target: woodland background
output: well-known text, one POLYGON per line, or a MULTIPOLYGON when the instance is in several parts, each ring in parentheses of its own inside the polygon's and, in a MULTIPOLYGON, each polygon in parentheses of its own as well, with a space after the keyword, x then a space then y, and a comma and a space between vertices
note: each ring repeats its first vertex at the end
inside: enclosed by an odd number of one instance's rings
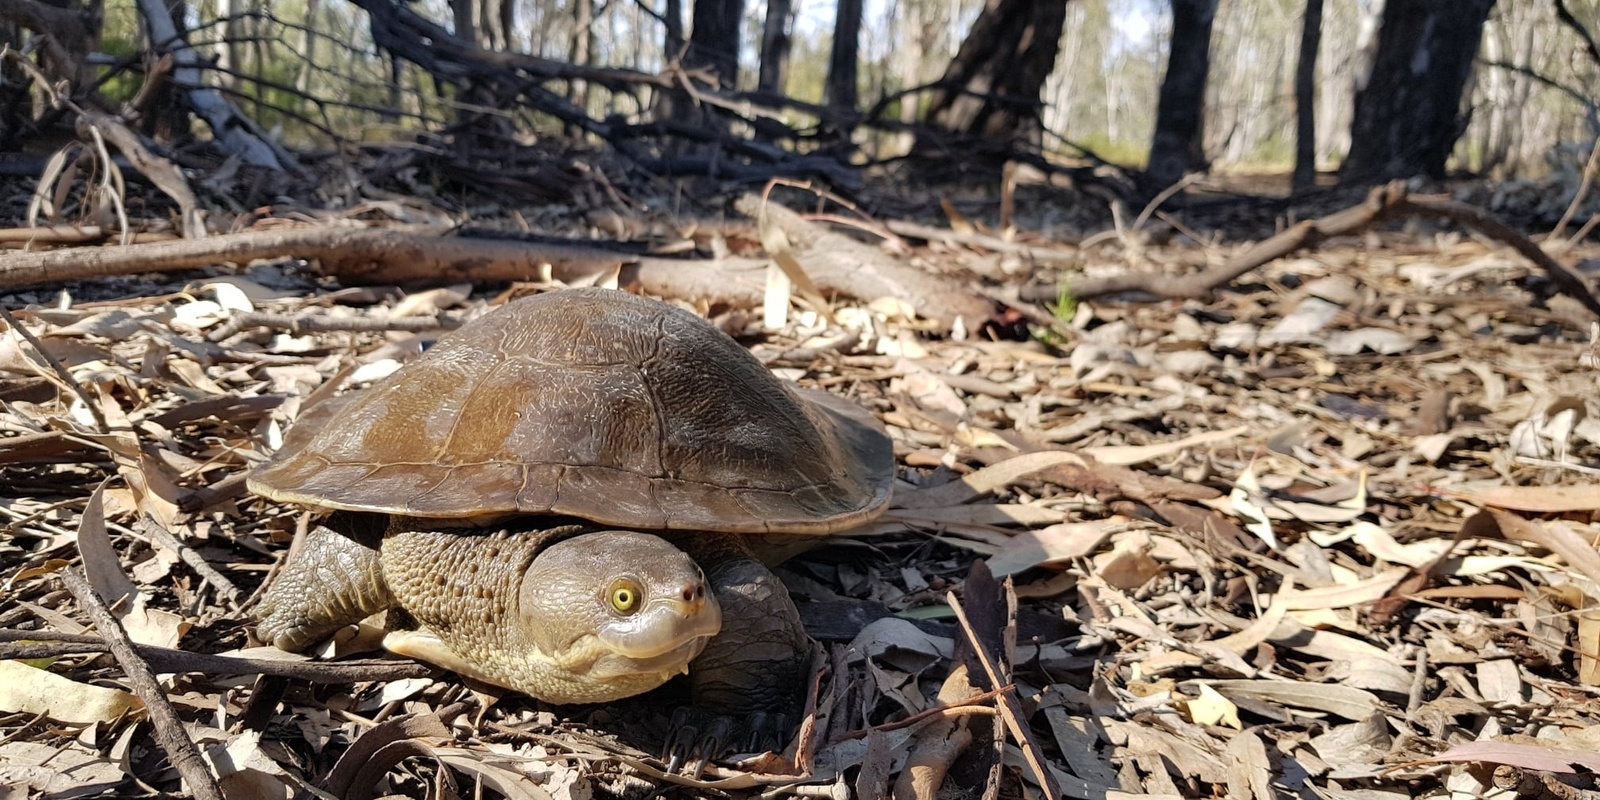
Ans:
MULTIPOLYGON (((1298 186, 1311 186, 1311 168, 1360 182, 1455 171, 1500 178, 1581 169, 1596 118, 1592 86, 1600 57, 1592 32, 1600 11, 1588 0, 1438 2, 1143 0, 919 0, 627 1, 464 0, 450 3, 207 0, 199 3, 6 1, 0 4, 1 40, 34 51, 45 72, 104 109, 120 109, 146 136, 185 151, 208 139, 252 169, 291 170, 302 155, 394 144, 452 149, 464 158, 487 156, 479 146, 607 141, 649 171, 676 174, 716 172, 743 180, 786 171, 834 178, 911 154, 955 160, 959 169, 982 171, 1011 156, 1049 166, 1105 164, 1137 172, 1144 198, 1195 170, 1234 175, 1299 170, 1298 186), (717 142, 724 161, 703 156, 708 143, 717 142), (686 106, 715 110, 698 120, 686 106)), ((4 76, 0 151, 41 151, 38 107, 50 101, 12 63, 4 76)))

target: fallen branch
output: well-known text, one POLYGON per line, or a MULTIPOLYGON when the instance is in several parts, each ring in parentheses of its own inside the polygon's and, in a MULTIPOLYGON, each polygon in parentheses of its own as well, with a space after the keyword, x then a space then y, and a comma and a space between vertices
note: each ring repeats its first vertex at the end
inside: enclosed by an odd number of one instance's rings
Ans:
POLYGON ((997 252, 1016 254, 1037 263, 1078 265, 1085 261, 1082 252, 1076 248, 1071 249, 1034 245, 1008 240, 995 236, 972 232, 962 232, 898 220, 884 221, 884 226, 893 233, 930 242, 955 243, 997 252))
MULTIPOLYGON (((338 662, 325 662, 230 656, 191 652, 149 645, 133 644, 133 651, 155 671, 161 673, 192 673, 225 676, 258 674, 321 683, 347 684, 424 677, 432 673, 431 668, 416 662, 369 659, 338 662)), ((0 659, 30 659, 105 653, 109 647, 100 637, 51 631, 0 629, 0 659)))
POLYGON ((253 121, 244 116, 216 89, 206 85, 203 79, 202 57, 179 32, 168 7, 153 0, 140 0, 139 7, 155 49, 172 56, 175 64, 172 79, 196 113, 210 128, 217 144, 222 151, 238 157, 245 164, 272 172, 281 172, 287 169, 299 170, 298 164, 288 152, 262 133, 253 121))
POLYGON ((285 331, 297 336, 312 332, 384 332, 393 331, 419 333, 455 329, 462 324, 461 320, 445 316, 375 317, 337 317, 324 314, 307 313, 294 315, 259 312, 247 312, 231 316, 226 323, 207 337, 212 341, 223 341, 249 328, 259 327, 285 331))
MULTIPOLYGON (((317 260, 317 271, 348 285, 399 283, 437 284, 530 281, 551 277, 572 284, 614 273, 620 285, 636 285, 649 294, 744 308, 762 305, 768 260, 755 258, 677 259, 645 256, 609 250, 594 244, 446 236, 443 227, 312 227, 299 229, 254 231, 205 238, 101 248, 90 247, 11 255, 0 266, 0 289, 126 274, 191 269, 227 263, 243 266, 257 260, 295 257, 317 260)), ((865 262, 856 259, 851 253, 814 252, 806 256, 806 267, 820 290, 870 300, 885 296, 907 297, 922 315, 946 325, 963 316, 970 331, 988 317, 989 304, 945 280, 877 254, 865 262)), ((816 227, 799 220, 792 238, 810 241, 801 231, 816 227)), ((874 250, 832 233, 828 245, 840 238, 868 253, 874 250)))
POLYGON ((985 299, 951 281, 891 257, 876 248, 804 219, 792 210, 751 194, 743 196, 734 203, 736 210, 753 219, 765 218, 782 230, 807 275, 818 288, 868 300, 884 297, 897 297, 910 303, 920 315, 948 326, 964 318, 967 331, 973 330, 993 313, 992 305, 985 299))
MULTIPOLYGON (((1104 278, 1076 281, 1067 286, 1073 298, 1086 299, 1127 292, 1139 292, 1163 299, 1200 299, 1216 289, 1272 261, 1316 245, 1329 238, 1361 232, 1378 223, 1403 216, 1418 215, 1442 217, 1471 228, 1510 247, 1544 271, 1561 292, 1580 302, 1588 310, 1600 318, 1600 299, 1582 275, 1541 250, 1540 246, 1483 210, 1455 201, 1410 197, 1400 181, 1374 188, 1363 203, 1316 220, 1307 220, 1253 246, 1218 267, 1183 277, 1151 272, 1131 272, 1104 278)), ((1022 296, 1036 302, 1057 299, 1060 287, 1048 285, 1028 287, 1022 296)))
POLYGON ((151 515, 145 514, 143 518, 143 529, 154 541, 163 547, 176 553, 182 562, 189 566, 194 572, 213 587, 216 592, 237 610, 241 592, 231 581, 208 563, 198 552, 176 537, 151 515))
POLYGON ((143 703, 155 730, 156 739, 196 800, 225 800, 214 775, 201 756, 149 665, 139 654, 123 628, 85 578, 76 569, 66 568, 58 575, 76 600, 81 610, 88 616, 126 676, 133 691, 143 703))

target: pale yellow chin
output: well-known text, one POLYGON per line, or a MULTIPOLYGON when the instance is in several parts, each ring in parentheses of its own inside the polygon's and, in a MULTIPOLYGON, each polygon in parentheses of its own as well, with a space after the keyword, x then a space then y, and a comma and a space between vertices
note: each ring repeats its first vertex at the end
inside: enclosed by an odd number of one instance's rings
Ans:
POLYGON ((688 646, 693 646, 695 656, 703 648, 705 641, 719 632, 721 625, 720 607, 713 601, 701 601, 693 605, 674 598, 656 598, 635 615, 611 618, 596 627, 595 638, 613 653, 624 659, 647 662, 681 653, 688 646))
POLYGON ((664 653, 643 658, 611 652, 599 655, 592 664, 587 674, 600 681, 612 681, 629 676, 658 676, 658 685, 675 676, 687 672, 689 663, 703 651, 709 637, 698 637, 664 653))

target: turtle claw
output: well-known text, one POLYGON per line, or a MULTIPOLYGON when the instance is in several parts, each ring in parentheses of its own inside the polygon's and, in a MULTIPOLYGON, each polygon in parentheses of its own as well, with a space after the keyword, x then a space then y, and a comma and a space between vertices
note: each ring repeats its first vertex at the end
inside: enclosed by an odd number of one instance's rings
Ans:
POLYGON ((782 713, 758 711, 751 714, 744 723, 744 736, 739 752, 758 753, 781 751, 785 745, 785 736, 792 732, 789 715, 782 713))
POLYGON ((663 752, 667 772, 677 772, 683 767, 685 774, 698 775, 709 760, 738 753, 761 753, 780 750, 784 745, 783 737, 790 730, 788 715, 781 713, 754 712, 741 720, 733 716, 711 713, 683 706, 674 712, 668 737, 663 752))
POLYGON ((672 773, 684 768, 685 774, 698 775, 711 759, 724 755, 735 731, 736 723, 731 717, 703 712, 690 707, 676 709, 672 717, 669 734, 663 749, 667 772, 672 773))

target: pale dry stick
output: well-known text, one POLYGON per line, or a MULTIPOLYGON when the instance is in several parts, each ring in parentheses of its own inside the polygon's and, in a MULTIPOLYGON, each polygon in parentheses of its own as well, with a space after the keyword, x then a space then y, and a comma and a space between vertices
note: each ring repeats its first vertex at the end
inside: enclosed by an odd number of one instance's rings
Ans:
POLYGON ((1600 223, 1600 214, 1593 214, 1566 243, 1566 247, 1570 248, 1575 246, 1586 238, 1600 223))
MULTIPOLYGON (((1036 744, 1023 726, 1014 704, 1018 702, 1014 691, 997 696, 1001 717, 1037 779, 1045 800, 1061 800, 1061 791, 1053 775, 1045 765, 1036 744)), ((1005 685, 993 660, 977 636, 955 592, 947 592, 947 599, 971 645, 974 656, 980 663, 992 686, 1005 685)))
POLYGON ((193 740, 188 737, 181 721, 148 663, 141 658, 122 626, 88 582, 76 569, 68 568, 57 574, 75 598, 80 608, 90 619, 124 672, 134 692, 143 702, 156 733, 156 739, 196 800, 225 800, 215 776, 202 758, 193 740))
POLYGON ((156 520, 153 516, 146 514, 143 518, 145 530, 154 541, 178 554, 179 558, 204 580, 212 585, 233 608, 237 608, 241 592, 235 584, 213 567, 193 548, 181 541, 156 520))
POLYGON ((1423 702, 1428 674, 1428 654, 1426 648, 1419 648, 1415 657, 1415 666, 1413 680, 1409 690, 1406 714, 1406 719, 1413 719, 1423 702))
POLYGON ((1557 224, 1546 237, 1547 241, 1560 238, 1573 217, 1587 196, 1592 186, 1594 177, 1600 165, 1600 138, 1598 138, 1592 147, 1581 174, 1580 184, 1575 194, 1557 224))
MULTIPOLYGON (((774 186, 781 185, 813 193, 820 199, 832 202, 852 212, 862 220, 861 228, 895 243, 902 251, 909 250, 909 244, 895 235, 888 225, 878 222, 870 213, 851 200, 819 186, 813 181, 778 177, 770 180, 762 193, 763 201, 767 201, 774 186)), ((804 215, 808 219, 812 219, 812 215, 804 215)))
POLYGON ((44 360, 59 378, 65 382, 89 411, 96 424, 97 432, 103 434, 109 433, 109 426, 100 408, 90 397, 85 389, 73 377, 63 364, 47 351, 40 340, 18 321, 8 308, 0 304, 0 318, 33 348, 36 353, 44 360))
POLYGON ((1131 228, 1131 232, 1137 232, 1147 223, 1149 218, 1169 199, 1184 189, 1198 181, 1202 173, 1190 173, 1157 194, 1149 201, 1135 220, 1131 228))
MULTIPOLYGON (((156 673, 196 673, 210 675, 265 675, 319 683, 356 683, 426 677, 434 670, 417 662, 373 659, 332 662, 245 657, 192 652, 150 645, 134 644, 133 649, 156 673)), ((109 649, 100 636, 44 630, 0 629, 0 659, 31 659, 104 653, 109 649)))
POLYGON ((1083 261, 1082 246, 1071 250, 1016 242, 981 233, 964 233, 944 228, 938 228, 900 220, 891 220, 884 223, 884 227, 895 233, 928 241, 943 241, 971 246, 993 251, 1016 254, 1038 263, 1057 264, 1076 264, 1083 261))
POLYGON ((454 329, 461 326, 461 320, 444 316, 423 316, 390 318, 362 317, 340 317, 318 314, 279 314, 260 312, 247 312, 234 315, 220 328, 208 337, 213 341, 222 341, 249 328, 257 327, 284 330, 294 335, 312 332, 382 332, 395 331, 417 333, 454 329))
POLYGON ((46 226, 8 228, 0 229, 0 243, 21 243, 30 245, 79 244, 102 240, 107 236, 101 227, 94 225, 59 224, 46 226))
POLYGON ((836 737, 840 740, 862 738, 874 732, 886 732, 916 725, 931 717, 938 716, 942 717, 968 715, 994 715, 998 713, 995 709, 981 704, 994 699, 1004 693, 1015 689, 1015 684, 1008 684, 999 689, 988 691, 962 698, 952 702, 945 702, 899 720, 872 727, 845 732, 836 737))

